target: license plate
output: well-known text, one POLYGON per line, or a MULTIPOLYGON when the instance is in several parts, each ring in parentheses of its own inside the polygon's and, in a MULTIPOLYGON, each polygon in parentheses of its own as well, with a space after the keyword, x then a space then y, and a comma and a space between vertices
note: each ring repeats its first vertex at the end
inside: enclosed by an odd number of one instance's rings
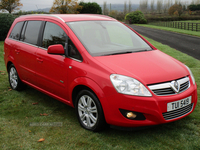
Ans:
POLYGON ((175 110, 186 106, 192 103, 191 102, 192 97, 190 97, 192 96, 188 97, 184 99, 172 102, 168 103, 167 104, 167 112, 175 110))

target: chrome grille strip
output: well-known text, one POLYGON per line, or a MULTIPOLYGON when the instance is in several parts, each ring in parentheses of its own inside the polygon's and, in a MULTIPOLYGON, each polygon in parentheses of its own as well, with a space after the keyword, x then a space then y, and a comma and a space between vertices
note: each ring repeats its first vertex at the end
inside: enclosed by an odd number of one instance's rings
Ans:
POLYGON ((189 111, 190 113, 193 108, 193 103, 189 105, 179 109, 171 111, 164 113, 163 114, 164 119, 167 120, 174 119, 180 117, 189 113, 189 111))
MULTIPOLYGON (((178 94, 173 90, 171 81, 169 81, 169 82, 157 84, 147 86, 152 90, 153 93, 154 91, 154 94, 161 96, 171 95, 178 94)), ((190 84, 189 77, 186 77, 178 80, 176 80, 180 86, 180 91, 177 93, 180 93, 186 90, 190 87, 190 84)))

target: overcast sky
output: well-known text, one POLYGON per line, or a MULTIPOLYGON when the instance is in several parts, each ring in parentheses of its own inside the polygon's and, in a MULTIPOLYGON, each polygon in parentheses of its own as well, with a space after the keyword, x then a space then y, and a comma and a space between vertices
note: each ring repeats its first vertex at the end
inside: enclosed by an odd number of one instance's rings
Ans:
MULTIPOLYGON (((54 0, 22 0, 20 1, 23 5, 24 6, 20 9, 24 11, 35 10, 45 8, 50 8, 52 5, 54 0)), ((128 4, 129 0, 82 0, 85 2, 97 2, 99 4, 103 4, 104 1, 108 2, 106 3, 109 4, 124 4, 124 1, 127 1, 128 4)), ((131 3, 134 4, 139 4, 140 0, 131 0, 131 3)), ((187 2, 189 3, 193 0, 180 0, 183 2, 187 2)), ((149 0, 149 4, 151 1, 152 0, 149 0)), ((155 2, 158 0, 154 0, 155 2)), ((162 0, 164 1, 166 0, 162 0)), ((174 1, 176 0, 172 0, 174 1)))

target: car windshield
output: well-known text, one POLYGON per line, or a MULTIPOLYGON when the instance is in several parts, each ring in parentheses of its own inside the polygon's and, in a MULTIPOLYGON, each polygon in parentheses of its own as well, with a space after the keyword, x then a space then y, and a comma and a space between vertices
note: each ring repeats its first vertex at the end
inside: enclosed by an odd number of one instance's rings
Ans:
POLYGON ((69 26, 79 39, 87 50, 92 56, 116 55, 118 54, 129 53, 144 51, 152 50, 152 49, 146 42, 130 29, 124 25, 116 21, 81 21, 79 22, 68 22, 67 25, 69 26))

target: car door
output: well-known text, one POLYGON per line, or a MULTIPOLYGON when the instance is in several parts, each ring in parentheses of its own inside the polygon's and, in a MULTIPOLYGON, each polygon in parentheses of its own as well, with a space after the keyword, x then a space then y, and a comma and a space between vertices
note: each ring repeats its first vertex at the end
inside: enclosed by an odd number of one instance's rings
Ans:
POLYGON ((42 21, 37 21, 33 20, 31 21, 27 21, 24 23, 20 38, 16 45, 15 51, 14 51, 16 56, 15 58, 19 68, 19 72, 21 76, 20 76, 23 81, 29 83, 27 84, 35 85, 36 80, 35 77, 35 72, 36 56, 36 52, 38 48, 37 44, 38 40, 39 33, 41 25, 42 25, 42 21))
POLYGON ((37 86, 47 93, 55 97, 63 99, 68 99, 66 92, 67 88, 67 75, 68 77, 66 59, 69 59, 62 55, 55 55, 49 54, 48 55, 47 50, 50 45, 59 44, 65 45, 67 36, 66 31, 65 29, 55 23, 51 22, 46 22, 43 33, 42 44, 41 42, 41 47, 39 47, 36 53, 36 58, 37 62, 36 64, 36 68, 37 86))

